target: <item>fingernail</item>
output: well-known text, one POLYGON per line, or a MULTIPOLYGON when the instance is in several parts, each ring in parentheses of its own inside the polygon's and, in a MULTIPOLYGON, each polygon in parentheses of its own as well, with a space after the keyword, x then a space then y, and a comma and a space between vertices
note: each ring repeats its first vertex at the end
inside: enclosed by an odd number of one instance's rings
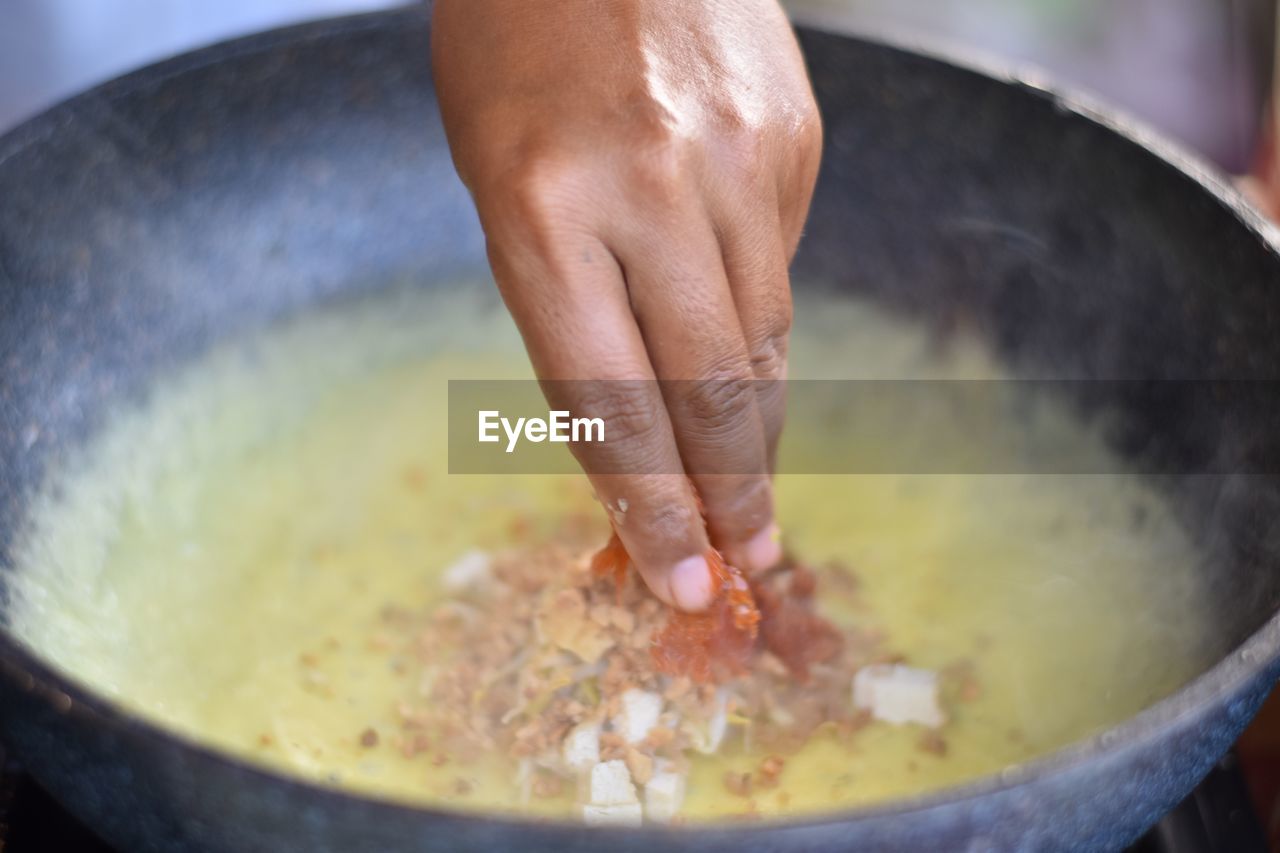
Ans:
POLYGON ((700 555, 683 559, 673 567, 670 576, 670 588, 673 601, 681 610, 696 611, 704 609, 709 605, 712 593, 710 572, 705 558, 700 555))
POLYGON ((762 572, 772 568, 782 560, 781 533, 777 523, 771 523, 752 537, 743 548, 743 553, 748 564, 746 568, 748 572, 762 572))

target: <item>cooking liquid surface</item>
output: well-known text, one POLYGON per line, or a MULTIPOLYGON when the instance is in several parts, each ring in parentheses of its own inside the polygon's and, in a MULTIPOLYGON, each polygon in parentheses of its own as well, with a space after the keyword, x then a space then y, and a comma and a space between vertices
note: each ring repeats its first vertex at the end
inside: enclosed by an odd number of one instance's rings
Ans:
MULTIPOLYGON (((579 476, 451 476, 446 471, 446 380, 525 377, 528 364, 502 307, 480 285, 432 295, 400 293, 316 314, 210 357, 162 383, 145 405, 121 413, 94 444, 65 463, 58 490, 37 505, 23 549, 12 620, 20 636, 59 667, 139 713, 254 762, 346 789, 455 808, 572 815, 573 793, 522 802, 509 758, 493 753, 465 766, 399 752, 401 700, 417 696, 417 673, 382 615, 389 604, 425 610, 442 596, 438 575, 469 549, 502 550, 521 537, 549 537, 567 514, 584 513, 608 536, 603 513, 579 476)), ((814 565, 836 560, 860 582, 857 605, 826 606, 829 618, 880 629, 912 666, 934 669, 970 663, 979 688, 966 702, 949 704, 945 754, 921 748, 921 728, 873 722, 847 740, 817 736, 787 761, 779 786, 744 798, 725 790, 725 770, 753 770, 765 755, 751 744, 749 727, 733 726, 719 754, 695 759, 683 812, 687 819, 822 811, 935 789, 1000 770, 1117 723, 1186 682, 1214 657, 1204 617, 1196 608, 1195 552, 1163 503, 1137 479, 1122 476, 780 475, 777 482, 778 517, 790 549, 814 565)), ((790 374, 796 378, 994 378, 1000 371, 977 343, 959 338, 939 348, 920 329, 855 302, 810 304, 800 298, 790 374)), ((856 436, 857 440, 946 443, 941 420, 856 436)), ((1088 454, 1103 452, 1095 436, 1062 416, 1037 425, 1088 454)), ((806 424, 791 421, 781 451, 805 445, 806 424)))

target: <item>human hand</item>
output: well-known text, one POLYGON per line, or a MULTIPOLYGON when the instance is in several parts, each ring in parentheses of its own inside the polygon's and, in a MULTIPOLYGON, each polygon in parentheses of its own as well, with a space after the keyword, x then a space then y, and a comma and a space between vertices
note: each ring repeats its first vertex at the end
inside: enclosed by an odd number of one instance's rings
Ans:
POLYGON ((608 443, 573 445, 636 567, 656 596, 687 611, 705 607, 714 595, 704 556, 710 543, 748 574, 769 568, 781 558, 769 473, 784 417, 783 383, 731 381, 785 378, 791 304, 788 268, 801 234, 817 175, 822 141, 819 117, 794 34, 775 0, 436 0, 432 38, 436 90, 456 166, 479 211, 496 280, 542 380, 712 380, 698 383, 606 382, 555 384, 571 397, 556 406, 606 418, 608 443))

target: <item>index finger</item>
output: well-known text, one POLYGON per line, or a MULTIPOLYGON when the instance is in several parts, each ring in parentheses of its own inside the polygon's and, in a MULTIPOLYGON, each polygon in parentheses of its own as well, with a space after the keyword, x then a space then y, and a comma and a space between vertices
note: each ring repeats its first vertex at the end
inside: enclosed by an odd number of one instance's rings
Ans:
POLYGON ((584 233, 563 233, 555 244, 485 224, 490 237, 490 261, 504 299, 521 332, 538 375, 556 407, 605 420, 609 441, 571 443, 571 448, 609 512, 614 528, 643 579, 657 597, 683 610, 699 610, 709 605, 712 596, 711 579, 705 556, 709 545, 693 488, 684 472, 672 427, 627 296, 622 274, 611 253, 599 240, 584 233))

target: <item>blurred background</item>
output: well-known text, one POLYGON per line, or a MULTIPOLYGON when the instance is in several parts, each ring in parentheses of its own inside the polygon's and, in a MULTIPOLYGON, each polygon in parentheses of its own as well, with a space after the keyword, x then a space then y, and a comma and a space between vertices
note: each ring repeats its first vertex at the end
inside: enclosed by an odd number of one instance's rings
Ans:
POLYGON ((1246 172, 1253 159, 1272 78, 1276 28, 1274 0, 792 0, 789 4, 799 16, 870 34, 944 50, 948 48, 1045 72, 1046 80, 1091 92, 1154 126, 1232 172, 1246 172))
MULTIPOLYGON (((1254 160, 1272 75, 1275 32, 1275 0, 784 0, 797 16, 839 28, 940 48, 957 47, 966 52, 1044 70, 1046 78, 1091 91, 1169 134, 1231 172, 1246 172, 1254 160)), ((0 129, 6 128, 83 88, 149 62, 219 40, 317 17, 367 11, 401 4, 383 0, 0 0, 0 129)))

